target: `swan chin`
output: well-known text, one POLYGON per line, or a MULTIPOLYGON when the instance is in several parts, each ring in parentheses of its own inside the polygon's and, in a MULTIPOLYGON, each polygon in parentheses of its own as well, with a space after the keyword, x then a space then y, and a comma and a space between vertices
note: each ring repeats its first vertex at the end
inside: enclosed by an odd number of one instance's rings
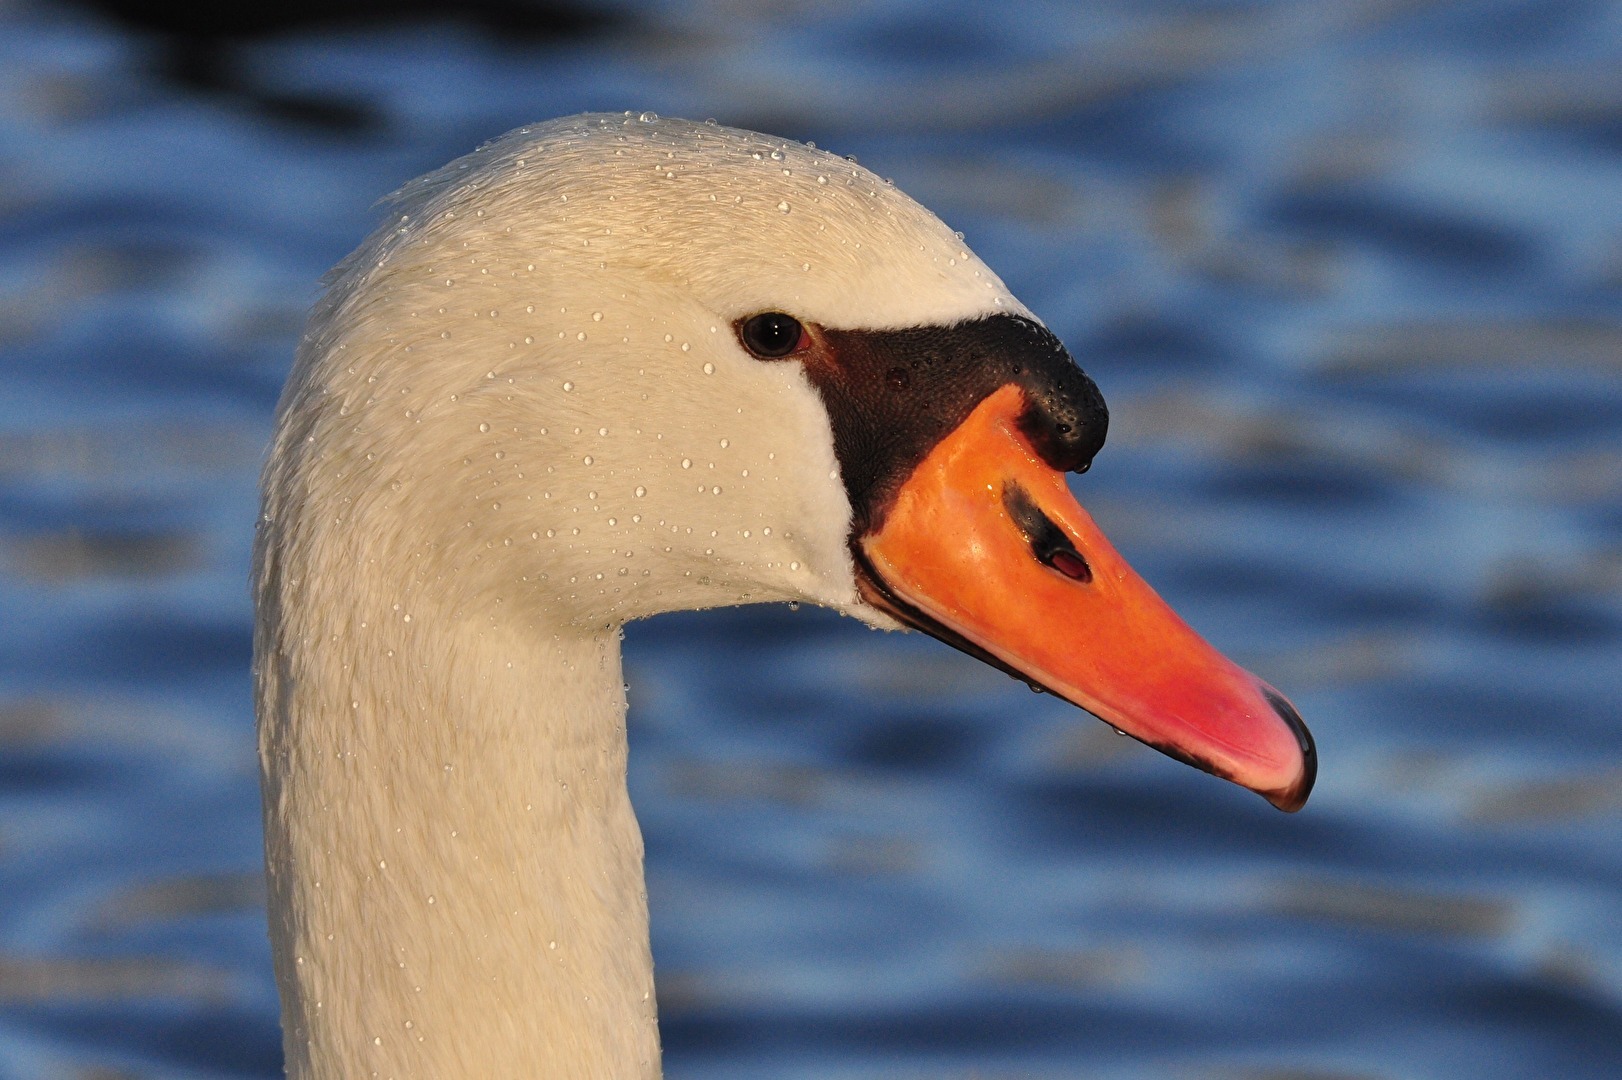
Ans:
POLYGON ((394 195, 388 220, 334 274, 309 326, 279 408, 255 553, 255 668, 273 942, 290 1077, 654 1077, 660 1072, 640 835, 628 798, 620 626, 660 612, 769 601, 815 602, 881 627, 914 626, 1075 704, 1166 753, 1297 809, 1310 792, 1317 761, 1305 727, 1286 699, 1205 644, 1122 560, 1072 495, 1065 476, 1088 469, 1108 430, 1103 397, 1054 336, 935 215, 854 163, 797 143, 720 126, 629 115, 571 117, 512 132, 394 195))

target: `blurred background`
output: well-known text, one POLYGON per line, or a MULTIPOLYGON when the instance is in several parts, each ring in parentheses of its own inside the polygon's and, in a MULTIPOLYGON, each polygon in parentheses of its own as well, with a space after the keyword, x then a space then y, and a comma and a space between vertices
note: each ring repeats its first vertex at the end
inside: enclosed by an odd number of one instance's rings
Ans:
POLYGON ((1177 1080, 1354 1080, 1622 1077, 1622 4, 1587 0, 1194 0, 797 2, 245 0, 202 14, 162 2, 0 3, 0 1079, 229 1080, 280 1076, 279 1034, 263 919, 245 579, 262 445, 317 278, 370 230, 380 195, 512 126, 581 109, 648 110, 763 129, 853 155, 940 213, 1059 334, 1103 389, 1114 415, 1109 446, 1076 490, 1128 557, 1211 640, 1293 696, 1316 733, 1323 767, 1315 800, 1297 817, 1113 735, 1107 727, 918 635, 878 635, 821 611, 759 608, 662 618, 628 630, 633 789, 645 835, 668 1074, 671 1078, 1173 1078, 1177 1080))

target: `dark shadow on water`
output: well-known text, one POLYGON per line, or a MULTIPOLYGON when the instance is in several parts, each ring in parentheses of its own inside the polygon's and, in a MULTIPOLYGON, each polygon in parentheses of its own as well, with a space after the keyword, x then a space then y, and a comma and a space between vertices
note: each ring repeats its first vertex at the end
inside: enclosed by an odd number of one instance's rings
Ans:
POLYGON ((1564 749, 1606 757, 1622 751, 1622 728, 1605 702, 1581 694, 1557 695, 1505 685, 1506 679, 1499 677, 1480 685, 1462 685, 1456 682, 1413 678, 1381 688, 1377 693, 1393 715, 1418 717, 1417 728, 1436 740, 1482 741, 1507 747, 1520 746, 1548 753, 1564 749))
POLYGON ((1179 174, 1197 173, 1211 166, 1206 153, 1163 123, 1167 113, 1176 108, 1178 95, 1183 92, 1175 75, 1124 73, 1118 84, 1100 90, 1097 100, 1086 102, 1059 117, 1022 125, 1016 122, 995 134, 1013 144, 1038 145, 1051 153, 1075 155, 1096 161, 1179 174))
POLYGON ((1377 1030, 1399 1045, 1412 1035, 1415 1016, 1447 1015, 1464 1027, 1489 1032, 1495 1071, 1511 1057, 1530 1070, 1492 1074, 1601 1078, 1622 1058, 1622 1031, 1616 1010, 1593 998, 1529 978, 1496 975, 1466 963, 1450 971, 1434 949, 1416 949, 1408 963, 1345 971, 1332 981, 1306 971, 1275 993, 1245 991, 1232 1000, 1210 1002, 1197 1014, 1138 1009, 1085 992, 1013 993, 1001 998, 946 1002, 936 1006, 877 1008, 858 1014, 697 1009, 669 1014, 662 1020, 667 1062, 674 1074, 701 1075, 704 1060, 760 1056, 764 1060, 824 1052, 911 1055, 950 1054, 969 1060, 999 1054, 1073 1054, 1092 1061, 1100 1054, 1127 1052, 1202 1053, 1295 1043, 1322 1045, 1361 1041, 1377 1030))
POLYGON ((1562 40, 1594 13, 1595 5, 1583 0, 1499 0, 1486 3, 1404 5, 1391 9, 1398 13, 1385 24, 1383 31, 1410 47, 1415 42, 1445 43, 1452 52, 1485 56, 1508 55, 1520 58, 1541 47, 1561 46, 1562 40))
POLYGON ((12 642, 0 655, 0 667, 26 673, 46 664, 73 671, 78 679, 142 682, 156 685, 208 675, 247 671, 251 664, 252 630, 245 622, 187 618, 179 616, 132 614, 120 619, 105 619, 93 633, 65 642, 12 642))
POLYGON ((48 749, 7 747, 0 755, 0 795, 70 794, 76 789, 93 789, 120 777, 125 768, 116 763, 90 760, 71 751, 48 749))
POLYGON ((1301 236, 1366 243, 1403 259, 1480 274, 1502 274, 1531 271, 1539 250, 1532 239, 1509 228, 1438 209, 1408 205, 1393 197, 1351 190, 1300 193, 1275 202, 1269 215, 1278 225, 1301 236))
POLYGON ((628 624, 626 631, 627 649, 650 649, 688 645, 714 651, 721 656, 736 655, 730 651, 741 647, 745 651, 767 645, 787 650, 796 645, 833 638, 848 632, 857 625, 854 621, 829 610, 809 605, 791 609, 786 603, 769 603, 698 611, 670 612, 628 624))
POLYGON ((79 0, 76 5, 145 35, 152 42, 150 70, 157 78, 184 93, 242 109, 259 119, 328 138, 353 139, 377 135, 387 126, 382 104, 365 97, 264 85, 243 49, 256 43, 325 32, 359 33, 454 26, 482 35, 491 51, 590 41, 628 28, 632 21, 627 4, 568 0, 466 0, 451 6, 439 0, 288 0, 282 3, 178 4, 149 0, 79 0))
POLYGON ((1622 643, 1622 618, 1613 606, 1602 602, 1588 603, 1582 596, 1563 599, 1536 600, 1512 605, 1497 605, 1487 609, 1481 620, 1483 628, 1513 640, 1538 645, 1589 645, 1615 639, 1622 643))
POLYGON ((1275 505, 1304 508, 1355 509, 1377 512, 1390 508, 1400 493, 1389 476, 1374 472, 1353 462, 1315 460, 1294 462, 1280 461, 1230 466, 1213 476, 1208 489, 1210 495, 1217 500, 1246 500, 1275 505))
POLYGON ((962 1054, 1069 1050, 1096 1053, 1103 1049, 1157 1045, 1165 1048, 1207 1044, 1214 1033, 1193 1022, 1172 1027, 1149 1011, 1094 1001, 1017 1000, 942 1004, 933 1008, 764 1014, 744 1011, 698 1010, 661 1018, 667 1065, 674 1071, 695 1067, 708 1056, 760 1055, 781 1061, 781 1056, 834 1049, 895 1054, 962 1054))
POLYGON ((1197 322, 1162 313, 1137 314, 1116 319, 1078 342, 1073 355, 1085 370, 1097 364, 1107 371, 1110 365, 1136 372, 1146 369, 1158 372, 1197 372, 1203 375, 1212 375, 1231 365, 1233 358, 1230 351, 1211 335, 1201 330, 1197 322))
MULTIPOLYGON (((230 1006, 156 1005, 128 1005, 31 1007, 7 1010, 15 1021, 67 1042, 78 1042, 97 1049, 99 1055, 109 1051, 129 1055, 164 1072, 170 1069, 204 1069, 210 1075, 259 1080, 278 1080, 282 1075, 281 1033, 274 1013, 230 1006)), ((145 1075, 145 1067, 138 1067, 137 1075, 145 1075)))
POLYGON ((1622 1007, 1595 994, 1529 974, 1508 973, 1458 988, 1439 1004, 1443 1013, 1452 1013, 1458 1021, 1481 1024, 1492 1029, 1525 1032, 1548 1057, 1541 1063, 1545 1075, 1563 1075, 1562 1060, 1572 1066, 1611 1060, 1622 1065, 1622 1007))
POLYGON ((1326 625, 1365 625, 1372 621, 1432 625, 1458 616, 1457 605, 1448 603, 1438 591, 1426 591, 1418 582, 1370 580, 1374 575, 1351 573, 1341 578, 1299 567, 1282 568, 1277 562, 1262 558, 1190 557, 1164 561, 1155 574, 1157 583, 1167 592, 1196 593, 1268 604, 1282 610, 1295 610, 1324 619, 1326 625))
POLYGON ((1092 774, 1031 784, 1009 794, 1010 844, 1060 847, 1072 851, 1141 849, 1161 855, 1180 852, 1196 856, 1220 850, 1238 859, 1253 855, 1283 860, 1319 861, 1333 853, 1331 862, 1369 865, 1376 861, 1380 843, 1364 824, 1347 822, 1319 814, 1285 815, 1265 804, 1260 798, 1197 776, 1194 784, 1147 784, 1143 775, 1115 777, 1092 774))
POLYGON ((1584 441, 1622 431, 1622 393, 1615 381, 1574 373, 1564 377, 1543 371, 1546 362, 1533 350, 1523 356, 1521 372, 1474 371, 1463 364, 1451 370, 1405 376, 1367 376, 1341 382, 1336 389, 1347 398, 1440 430, 1453 430, 1515 444, 1558 445, 1563 441, 1584 441))
POLYGON ((972 769, 995 743, 995 735, 985 724, 959 717, 914 712, 896 716, 873 716, 851 739, 842 756, 853 765, 890 771, 914 773, 949 772, 972 769))

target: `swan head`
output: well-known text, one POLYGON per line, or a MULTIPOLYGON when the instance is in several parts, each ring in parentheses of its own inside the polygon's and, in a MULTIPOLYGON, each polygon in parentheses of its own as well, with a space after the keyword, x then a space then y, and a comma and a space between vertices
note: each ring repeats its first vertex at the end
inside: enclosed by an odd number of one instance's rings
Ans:
POLYGON ((1108 417, 1097 389, 1047 330, 939 218, 854 162, 803 145, 709 123, 591 114, 515 131, 397 193, 390 219, 337 272, 299 353, 267 479, 267 521, 303 514, 313 526, 369 540, 352 558, 377 568, 403 604, 433 596, 458 615, 594 630, 663 611, 772 600, 820 603, 880 627, 915 626, 1056 693, 1174 756, 1259 791, 1286 810, 1304 803, 1315 769, 1310 737, 1285 699, 1205 645, 1122 561, 1066 488, 1065 472, 1086 470, 1103 441, 1108 417))

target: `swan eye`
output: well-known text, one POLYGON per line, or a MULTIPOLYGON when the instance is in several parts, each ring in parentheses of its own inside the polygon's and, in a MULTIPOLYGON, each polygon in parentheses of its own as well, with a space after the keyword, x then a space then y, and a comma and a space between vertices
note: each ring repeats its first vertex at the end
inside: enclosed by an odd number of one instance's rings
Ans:
POLYGON ((775 359, 784 357, 809 344, 809 339, 801 323, 791 316, 780 312, 768 312, 753 316, 743 321, 740 328, 740 337, 746 348, 758 357, 775 359))

